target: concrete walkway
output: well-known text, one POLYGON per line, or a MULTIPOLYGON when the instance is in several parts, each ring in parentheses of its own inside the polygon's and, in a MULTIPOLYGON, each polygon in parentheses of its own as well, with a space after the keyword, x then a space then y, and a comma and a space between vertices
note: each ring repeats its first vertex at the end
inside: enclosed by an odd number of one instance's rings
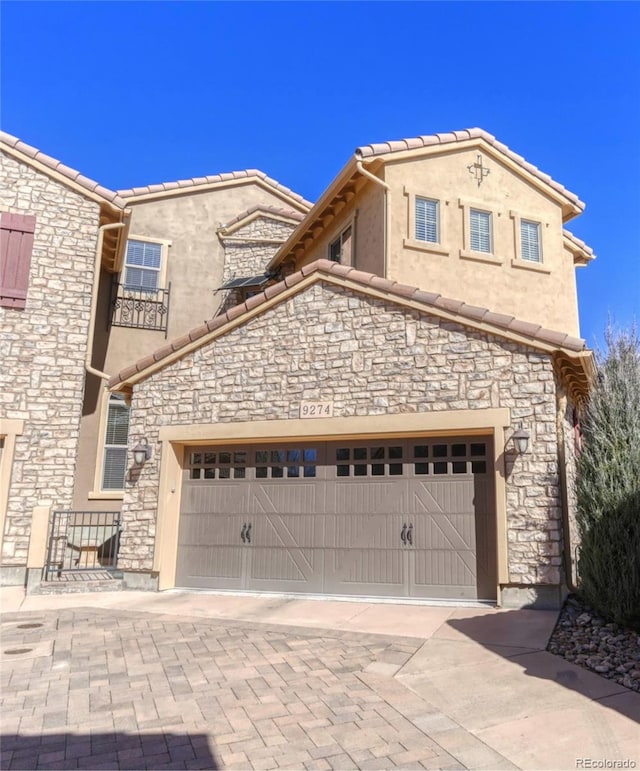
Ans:
POLYGON ((601 762, 626 761, 640 769, 640 695, 546 653, 545 648, 556 619, 556 613, 219 595, 195 592, 123 592, 25 597, 19 588, 1 589, 2 768, 88 768, 387 769, 403 768, 538 769, 614 768, 601 762))

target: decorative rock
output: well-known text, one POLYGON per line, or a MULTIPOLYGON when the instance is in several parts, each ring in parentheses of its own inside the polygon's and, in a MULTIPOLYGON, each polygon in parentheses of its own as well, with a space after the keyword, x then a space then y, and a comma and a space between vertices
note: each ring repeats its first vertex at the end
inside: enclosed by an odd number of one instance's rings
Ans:
POLYGON ((625 629, 600 617, 577 597, 570 597, 566 602, 548 646, 548 651, 578 665, 597 673, 630 689, 640 692, 640 668, 637 663, 640 659, 640 638, 635 631, 625 629))

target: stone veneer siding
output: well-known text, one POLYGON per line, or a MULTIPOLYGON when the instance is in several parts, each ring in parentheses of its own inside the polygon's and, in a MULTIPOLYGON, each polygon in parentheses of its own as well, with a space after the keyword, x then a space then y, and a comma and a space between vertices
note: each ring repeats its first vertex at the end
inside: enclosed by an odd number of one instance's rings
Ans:
MULTIPOLYGON (((232 234, 232 238, 264 239, 264 243, 258 243, 254 240, 245 242, 226 240, 223 236, 224 252, 223 284, 234 278, 254 276, 264 272, 269 262, 281 245, 295 229, 296 225, 270 218, 265 215, 256 218, 246 225, 240 228, 232 234)), ((241 293, 237 290, 226 291, 220 310, 224 311, 237 304, 241 301, 241 293)))
POLYGON ((87 342, 94 260, 99 221, 99 206, 48 177, 6 155, 0 154, 0 209, 13 213, 36 215, 36 223, 26 308, 22 310, 0 308, 2 375, 0 389, 0 416, 9 419, 24 419, 24 433, 17 437, 9 495, 2 554, 2 566, 25 566, 29 541, 31 516, 33 506, 51 504, 56 508, 69 508, 71 504, 84 385, 84 364, 87 342))
POLYGON ((517 584, 558 584, 560 580, 560 549, 561 527, 557 464, 556 417, 556 384, 550 356, 495 337, 329 284, 317 283, 208 345, 193 352, 135 386, 132 405, 130 437, 147 436, 156 449, 137 482, 127 485, 123 506, 124 528, 121 541, 121 565, 125 570, 150 570, 153 556, 161 445, 157 440, 160 426, 241 421, 298 418, 301 399, 333 400, 334 417, 510 407, 514 429, 521 420, 531 432, 530 452, 507 463, 508 555, 510 582, 517 584))

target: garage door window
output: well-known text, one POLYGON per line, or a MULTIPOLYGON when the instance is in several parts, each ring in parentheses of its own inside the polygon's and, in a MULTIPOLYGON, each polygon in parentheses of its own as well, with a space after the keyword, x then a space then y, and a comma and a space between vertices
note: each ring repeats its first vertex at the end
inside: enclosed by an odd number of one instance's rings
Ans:
POLYGON ((403 474, 403 464, 404 448, 400 446, 372 446, 368 447, 346 447, 335 449, 336 471, 338 477, 359 476, 363 477, 390 476, 399 476, 403 474))
POLYGON ((244 451, 237 452, 225 451, 215 452, 192 452, 190 460, 190 479, 196 479, 211 480, 242 479, 246 478, 246 472, 248 453, 244 451))
POLYGON ((285 479, 315 478, 318 459, 318 450, 314 448, 288 448, 267 449, 252 451, 238 451, 230 449, 197 452, 191 453, 189 461, 189 478, 193 480, 204 480, 273 479, 285 479))
POLYGON ((450 444, 417 444, 413 446, 413 461, 414 473, 419 476, 431 474, 436 475, 459 474, 487 474, 487 457, 486 443, 482 442, 462 443, 458 442, 450 444))

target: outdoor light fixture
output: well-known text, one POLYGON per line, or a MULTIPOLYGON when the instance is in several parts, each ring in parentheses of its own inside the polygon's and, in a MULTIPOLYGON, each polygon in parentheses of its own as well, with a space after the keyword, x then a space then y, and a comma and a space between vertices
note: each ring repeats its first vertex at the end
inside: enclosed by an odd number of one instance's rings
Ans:
POLYGON ((528 431, 522 428, 522 424, 520 424, 517 430, 513 433, 512 437, 516 451, 520 455, 526 453, 528 449, 530 434, 528 431))
POLYGON ((152 454, 152 449, 148 442, 147 438, 143 437, 137 445, 132 450, 135 465, 140 467, 143 466, 145 462, 151 458, 152 454))

